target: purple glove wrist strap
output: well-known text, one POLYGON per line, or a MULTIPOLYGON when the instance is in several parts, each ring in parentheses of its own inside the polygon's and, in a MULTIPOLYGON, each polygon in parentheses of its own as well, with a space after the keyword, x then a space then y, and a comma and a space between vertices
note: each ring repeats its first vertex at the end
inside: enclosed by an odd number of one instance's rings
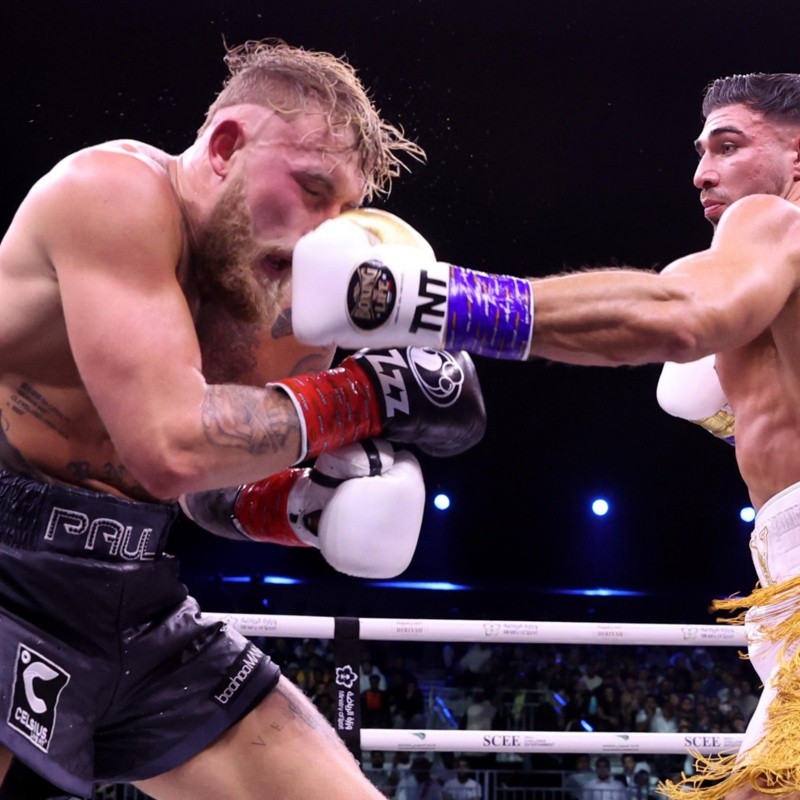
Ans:
POLYGON ((473 354, 508 360, 522 360, 528 357, 533 323, 532 289, 529 281, 511 276, 490 274, 474 271, 452 265, 448 290, 448 311, 446 348, 450 350, 467 350, 473 354))

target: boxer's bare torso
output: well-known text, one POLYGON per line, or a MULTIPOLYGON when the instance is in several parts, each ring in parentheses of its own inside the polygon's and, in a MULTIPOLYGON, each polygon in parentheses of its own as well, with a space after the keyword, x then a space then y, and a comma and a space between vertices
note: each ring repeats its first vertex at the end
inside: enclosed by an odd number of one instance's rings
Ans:
POLYGON ((717 371, 736 418, 736 457, 740 472, 747 486, 753 504, 759 509, 771 496, 800 481, 800 301, 795 291, 771 326, 746 346, 718 354, 716 360, 717 371))
MULTIPOLYGON (((54 189, 89 160, 105 157, 138 162, 137 169, 147 169, 163 187, 162 225, 168 230, 168 246, 173 250, 175 278, 182 290, 198 330, 204 374, 209 382, 262 386, 269 380, 329 365, 333 351, 301 345, 292 337, 285 312, 269 326, 236 322, 221 308, 200 302, 192 275, 192 259, 183 211, 173 186, 170 165, 174 159, 154 147, 133 141, 112 142, 71 156, 35 185, 20 207, 0 245, 0 303, 5 311, 0 316, 0 461, 4 466, 87 488, 107 491, 136 499, 150 499, 148 493, 126 469, 90 397, 73 356, 62 303, 58 271, 49 247, 50 228, 58 224, 57 214, 83 214, 86 209, 60 207, 54 189)), ((125 198, 109 198, 109 202, 120 202, 119 219, 126 219, 125 198)), ((98 291, 87 276, 86 291, 98 291)), ((155 359, 163 357, 157 350, 149 355, 155 359)), ((131 322, 121 320, 120 332, 131 322)))

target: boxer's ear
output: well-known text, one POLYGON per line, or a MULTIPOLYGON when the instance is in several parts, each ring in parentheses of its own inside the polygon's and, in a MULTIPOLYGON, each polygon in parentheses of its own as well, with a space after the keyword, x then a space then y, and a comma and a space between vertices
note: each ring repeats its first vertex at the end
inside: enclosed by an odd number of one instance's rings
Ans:
POLYGON ((237 151, 241 149, 245 140, 243 128, 238 121, 231 119, 223 119, 213 128, 209 138, 208 149, 209 161, 215 173, 221 177, 225 177, 231 169, 231 163, 237 151))

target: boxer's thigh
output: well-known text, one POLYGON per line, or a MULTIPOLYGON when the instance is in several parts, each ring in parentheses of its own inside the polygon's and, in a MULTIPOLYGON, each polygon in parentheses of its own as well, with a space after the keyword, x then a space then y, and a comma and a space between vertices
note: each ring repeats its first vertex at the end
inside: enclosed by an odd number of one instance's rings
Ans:
POLYGON ((157 777, 135 784, 143 791, 157 800, 221 800, 226 797, 241 800, 378 800, 384 796, 363 776, 357 763, 331 726, 319 713, 306 696, 282 676, 278 684, 254 709, 210 746, 184 764, 157 777))

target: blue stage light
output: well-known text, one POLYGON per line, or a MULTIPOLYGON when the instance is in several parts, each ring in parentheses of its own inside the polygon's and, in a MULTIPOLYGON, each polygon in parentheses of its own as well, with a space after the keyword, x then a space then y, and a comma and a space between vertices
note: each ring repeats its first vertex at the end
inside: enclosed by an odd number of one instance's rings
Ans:
POLYGON ((380 581, 370 582, 372 586, 383 588, 406 589, 414 589, 440 591, 462 591, 471 588, 466 585, 443 581, 412 581, 392 580, 390 581, 380 581))
POLYGON ((434 498, 433 503, 436 508, 441 511, 447 510, 450 506, 451 502, 449 496, 443 493, 437 493, 434 498))
POLYGON ((598 498, 592 501, 591 508, 593 513, 597 516, 605 516, 610 510, 610 506, 608 501, 603 498, 598 498))
POLYGON ((753 522, 756 516, 755 511, 752 507, 746 506, 741 509, 739 513, 741 520, 747 523, 753 522))

